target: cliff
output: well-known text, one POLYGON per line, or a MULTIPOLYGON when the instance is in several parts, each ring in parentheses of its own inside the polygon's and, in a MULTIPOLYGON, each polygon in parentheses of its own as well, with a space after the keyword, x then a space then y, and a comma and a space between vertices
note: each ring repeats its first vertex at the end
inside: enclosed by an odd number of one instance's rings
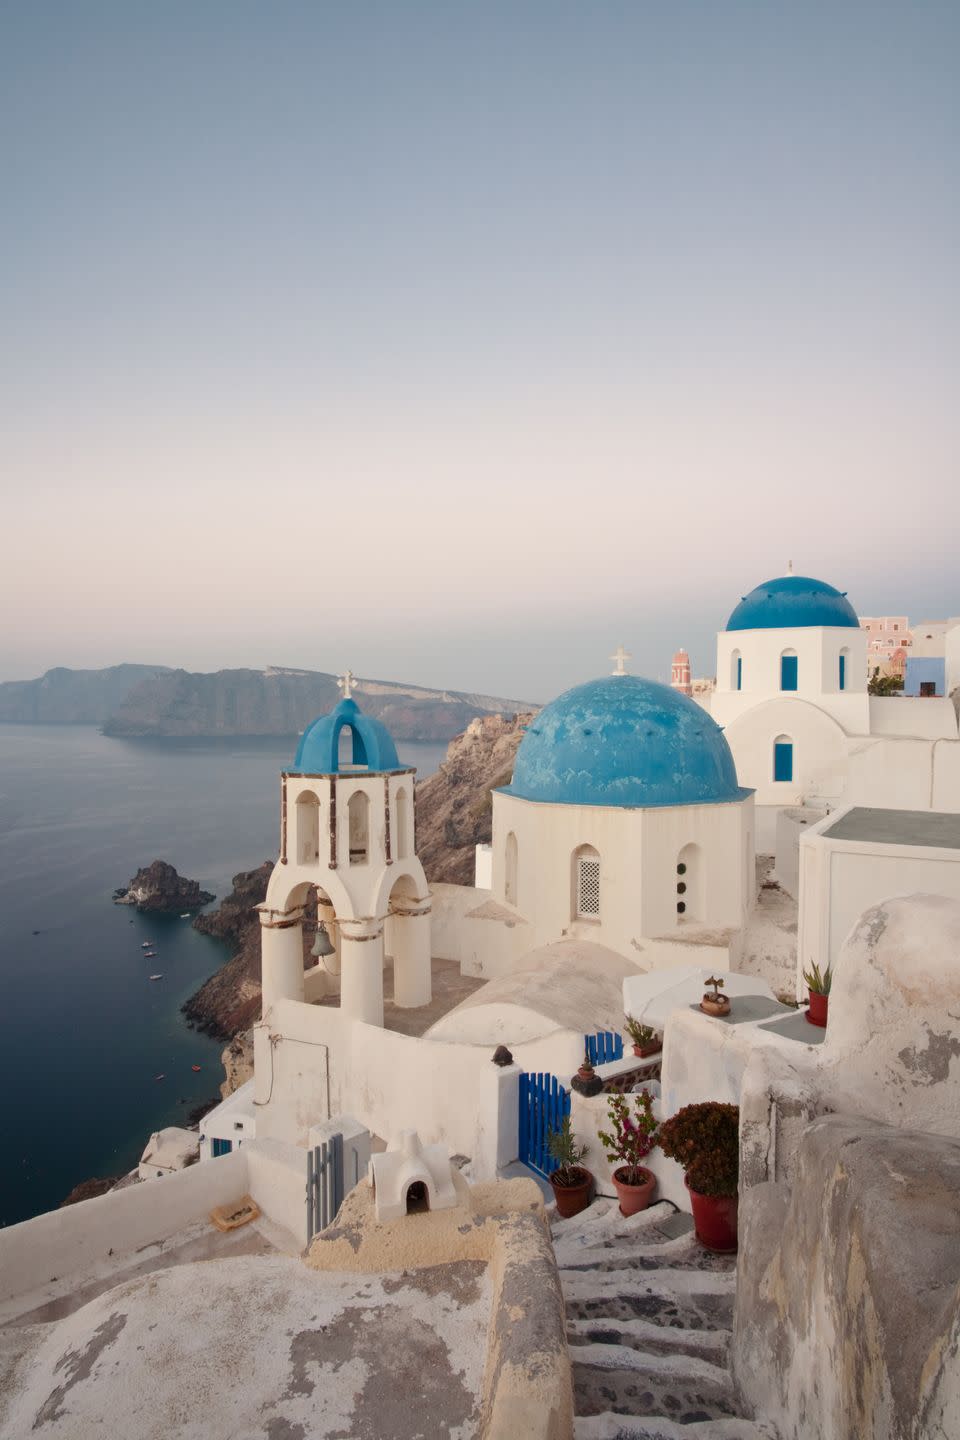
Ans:
MULTIPOLYGON (((295 736, 320 714, 332 708, 340 697, 334 674, 284 668, 224 670, 208 674, 158 666, 120 665, 96 672, 55 668, 36 680, 0 683, 0 723, 99 724, 107 735, 134 737, 187 737, 191 738, 295 736)), ((362 680, 356 686, 357 699, 367 712, 383 721, 397 740, 444 741, 458 733, 477 714, 507 712, 521 708, 520 702, 476 693, 432 689, 378 680, 362 680)))
POLYGON ((181 877, 173 866, 157 858, 149 866, 140 868, 126 888, 120 887, 114 894, 114 904, 132 905, 142 912, 179 914, 208 904, 216 898, 213 894, 202 890, 198 882, 181 877))
POLYGON ((429 881, 473 885, 476 844, 491 840, 492 808, 491 791, 510 782, 516 753, 526 725, 534 718, 535 710, 511 716, 495 715, 475 718, 450 745, 441 769, 416 786, 417 850, 429 881))
POLYGON ((0 722, 30 724, 104 724, 134 687, 162 673, 166 667, 122 664, 101 670, 89 671, 58 667, 33 680, 0 683, 0 722))
MULTIPOLYGON (((180 670, 149 676, 133 687, 104 725, 105 734, 120 736, 179 736, 183 737, 294 736, 319 715, 332 709, 340 698, 335 676, 325 673, 274 668, 263 671, 227 670, 205 675, 180 670)), ((439 691, 372 680, 358 681, 355 696, 365 712, 383 721, 396 740, 448 741, 477 714, 516 708, 516 702, 460 692, 439 691)))
POLYGON ((193 1027, 225 1041, 251 1025, 259 1013, 260 997, 260 925, 255 907, 264 901, 273 862, 267 860, 259 868, 233 876, 233 890, 215 911, 197 916, 193 923, 195 929, 224 941, 234 949, 231 958, 204 983, 183 1005, 182 1012, 193 1027))

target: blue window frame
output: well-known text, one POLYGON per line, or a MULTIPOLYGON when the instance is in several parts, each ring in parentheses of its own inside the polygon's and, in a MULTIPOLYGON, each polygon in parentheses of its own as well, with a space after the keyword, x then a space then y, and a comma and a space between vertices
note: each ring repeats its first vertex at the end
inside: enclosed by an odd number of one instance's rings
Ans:
POLYGON ((212 1140, 212 1156, 215 1158, 228 1154, 232 1151, 233 1146, 230 1140, 214 1137, 212 1140))
POLYGON ((798 656, 783 654, 781 658, 781 691, 796 691, 798 687, 798 656))
POLYGON ((839 657, 839 690, 844 692, 845 686, 846 657, 842 652, 839 657))
POLYGON ((736 671, 736 690, 739 691, 742 689, 742 671, 743 663, 742 656, 737 658, 736 671))
POLYGON ((776 741, 774 748, 774 782, 793 782, 793 744, 789 741, 776 741))

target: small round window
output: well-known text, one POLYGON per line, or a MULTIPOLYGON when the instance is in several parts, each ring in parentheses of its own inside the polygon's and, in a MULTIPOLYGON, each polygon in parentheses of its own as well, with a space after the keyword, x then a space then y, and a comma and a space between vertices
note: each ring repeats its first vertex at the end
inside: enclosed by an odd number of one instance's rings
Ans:
POLYGON ((679 881, 676 888, 679 895, 682 895, 686 893, 686 885, 684 881, 679 881))
POLYGON ((681 900, 677 902, 677 912, 682 915, 685 912, 686 908, 685 902, 681 900))
POLYGON ((687 868, 686 864, 681 862, 676 866, 677 874, 682 876, 686 874, 687 868))

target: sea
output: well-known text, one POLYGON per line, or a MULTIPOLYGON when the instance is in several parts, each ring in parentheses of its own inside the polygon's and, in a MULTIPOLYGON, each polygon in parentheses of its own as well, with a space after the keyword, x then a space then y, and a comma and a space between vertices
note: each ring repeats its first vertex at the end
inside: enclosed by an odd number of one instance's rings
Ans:
MULTIPOLYGON (((231 876, 277 857, 279 825, 279 773, 292 759, 296 740, 131 740, 106 737, 92 726, 0 726, 0 1225, 12 1224, 54 1207, 83 1179, 122 1174, 135 1166, 153 1130, 185 1122, 192 1109, 220 1094, 222 1044, 189 1029, 179 1010, 183 1003, 229 956, 229 947, 192 929, 192 918, 147 916, 113 902, 113 892, 153 859, 164 859, 220 899, 231 890, 231 876), (146 940, 156 957, 144 958, 146 940)), ((397 746, 402 763, 416 766, 421 779, 438 769, 447 745, 410 741, 397 746)))

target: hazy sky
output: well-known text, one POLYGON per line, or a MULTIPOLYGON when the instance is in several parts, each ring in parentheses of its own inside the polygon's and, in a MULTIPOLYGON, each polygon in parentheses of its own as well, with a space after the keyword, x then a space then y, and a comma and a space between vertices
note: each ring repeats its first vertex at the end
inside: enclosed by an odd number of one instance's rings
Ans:
POLYGON ((846 589, 860 613, 959 613, 960 9, 955 0, 629 3, 197 0, 8 0, 0 5, 0 461, 3 481, 0 678, 28 677, 49 666, 151 661, 201 668, 284 663, 541 698, 598 673, 620 640, 635 654, 633 669, 668 677, 671 650, 686 643, 698 672, 713 673, 713 635, 744 591, 793 563, 846 589))

